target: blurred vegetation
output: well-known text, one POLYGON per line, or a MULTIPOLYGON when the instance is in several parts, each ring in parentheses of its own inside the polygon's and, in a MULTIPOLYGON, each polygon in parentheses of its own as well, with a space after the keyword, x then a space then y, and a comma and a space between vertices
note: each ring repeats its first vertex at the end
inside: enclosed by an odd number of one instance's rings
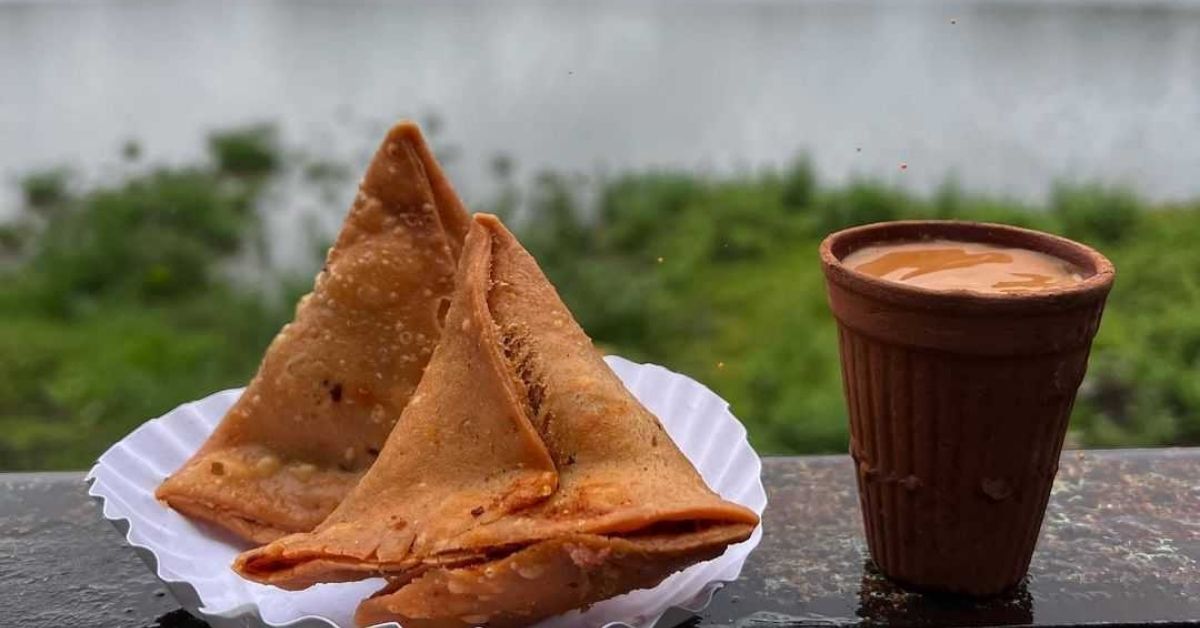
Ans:
MULTIPOLYGON (((847 438, 834 326, 825 304, 815 247, 825 233, 854 224, 901 218, 936 217, 1008 222, 1058 233, 1097 246, 1111 257, 1120 271, 1072 422, 1072 443, 1089 446, 1200 445, 1200 247, 1200 202, 1152 207, 1127 191, 1096 186, 1058 186, 1045 207, 972 196, 950 183, 927 199, 866 179, 835 187, 821 185, 804 159, 781 171, 733 177, 707 177, 678 172, 632 173, 589 183, 558 173, 541 173, 528 187, 517 184, 513 160, 498 156, 492 163, 498 193, 475 208, 507 215, 590 334, 608 350, 690 374, 728 398, 763 453, 844 452, 847 438)), ((272 288, 234 283, 232 271, 263 238, 259 203, 268 185, 290 166, 271 127, 257 126, 213 135, 205 163, 171 168, 140 166, 136 143, 122 148, 133 173, 118 181, 81 187, 67 170, 39 172, 22 179, 23 205, 18 218, 0 229, 0 469, 81 468, 140 422, 213 391, 245 383, 308 279, 276 278, 272 288)), ((320 160, 298 168, 311 180, 338 180, 353 169, 320 160)))

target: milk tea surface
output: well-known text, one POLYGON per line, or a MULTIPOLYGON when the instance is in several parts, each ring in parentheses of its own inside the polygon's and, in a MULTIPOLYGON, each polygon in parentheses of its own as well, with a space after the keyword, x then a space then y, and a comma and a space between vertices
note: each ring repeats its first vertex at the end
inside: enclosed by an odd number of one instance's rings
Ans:
POLYGON ((841 261, 845 266, 858 272, 883 279, 934 290, 966 290, 985 293, 1016 293, 1041 291, 1058 288, 1081 282, 1083 278, 1081 270, 1069 262, 1038 251, 980 243, 945 240, 926 240, 886 243, 862 248, 851 253, 841 261))

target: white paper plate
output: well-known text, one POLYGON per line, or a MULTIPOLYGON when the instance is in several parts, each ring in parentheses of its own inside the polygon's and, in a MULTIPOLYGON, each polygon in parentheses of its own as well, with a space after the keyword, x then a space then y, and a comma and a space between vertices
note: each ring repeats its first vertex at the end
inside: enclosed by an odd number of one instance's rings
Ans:
MULTIPOLYGON (((103 511, 184 608, 218 628, 256 625, 310 627, 353 626, 352 616, 358 602, 384 586, 382 578, 351 583, 318 585, 304 591, 290 592, 246 581, 230 570, 231 561, 245 546, 214 527, 185 518, 154 500, 155 488, 198 449, 242 391, 227 390, 178 407, 162 417, 146 422, 104 453, 88 475, 89 493, 100 501, 103 511)), ((759 458, 748 443, 745 429, 728 410, 728 404, 700 383, 656 365, 642 365, 611 355, 606 360, 637 398, 658 416, 671 436, 708 484, 724 498, 743 505, 761 515, 766 505, 759 458)), ((538 628, 563 628, 578 626, 652 626, 671 606, 696 611, 707 605, 714 591, 723 583, 737 578, 748 555, 758 545, 762 532, 761 524, 748 541, 729 547, 722 556, 670 576, 654 589, 639 590, 598 603, 582 614, 577 611, 541 622, 538 628)))

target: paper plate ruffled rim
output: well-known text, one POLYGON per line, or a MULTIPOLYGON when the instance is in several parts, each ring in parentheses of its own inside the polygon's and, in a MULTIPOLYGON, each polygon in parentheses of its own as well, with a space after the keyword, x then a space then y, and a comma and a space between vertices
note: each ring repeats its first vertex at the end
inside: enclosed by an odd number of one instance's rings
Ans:
MULTIPOLYGON (((214 527, 189 520, 154 500, 154 491, 163 479, 185 462, 205 440, 242 391, 234 388, 182 405, 160 417, 146 422, 103 453, 86 477, 89 495, 98 501, 104 517, 112 523, 185 610, 219 628, 254 625, 296 628, 324 628, 353 625, 350 619, 358 602, 383 586, 381 578, 352 583, 318 585, 301 592, 288 592, 244 580, 228 568, 233 556, 246 546, 214 527)), ((761 478, 762 461, 749 443, 745 428, 731 413, 727 402, 697 381, 654 364, 638 364, 615 355, 605 359, 633 394, 660 419, 670 436, 701 474, 710 487, 726 499, 752 509, 761 516, 768 502, 761 478)), ((723 555, 674 574, 652 589, 638 590, 597 603, 585 611, 575 611, 540 622, 538 628, 588 626, 650 628, 672 607, 695 613, 706 607, 722 584, 737 579, 747 557, 759 543, 763 530, 761 524, 747 541, 729 547, 723 555)))

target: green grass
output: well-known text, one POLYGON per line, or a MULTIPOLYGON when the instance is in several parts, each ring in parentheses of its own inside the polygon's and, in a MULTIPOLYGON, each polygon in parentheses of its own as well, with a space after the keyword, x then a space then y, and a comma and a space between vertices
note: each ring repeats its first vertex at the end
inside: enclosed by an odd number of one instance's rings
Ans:
POLYGON ((0 462, 7 469, 80 468, 137 424, 184 401, 242 383, 258 362, 253 348, 261 348, 275 331, 262 307, 254 300, 218 297, 212 303, 196 301, 163 307, 136 308, 121 304, 99 306, 87 314, 66 320, 34 314, 6 314, 0 340, 0 396, 4 409, 0 417, 0 462))
MULTIPOLYGON (((511 181, 512 166, 494 169, 502 184, 497 197, 476 207, 521 217, 513 223, 590 334, 606 349, 639 360, 658 362, 699 379, 730 400, 758 448, 770 454, 845 451, 846 429, 833 321, 827 310, 815 247, 827 232, 850 225, 889 219, 927 217, 988 220, 1031 226, 1088 242, 1110 255, 1119 274, 1072 421, 1072 442, 1090 446, 1200 444, 1200 246, 1200 203, 1153 207, 1127 192, 1098 186, 1056 187, 1044 208, 973 196, 949 185, 925 199, 868 180, 823 187, 803 159, 784 171, 718 179, 677 172, 631 173, 598 183, 598 194, 584 194, 573 178, 548 172, 526 190, 511 181)), ((19 218, 0 231, 0 363, 0 470, 81 468, 139 423, 185 401, 247 381, 272 335, 288 319, 300 279, 280 278, 282 301, 231 286, 226 273, 230 261, 263 238, 255 207, 264 189, 290 165, 271 127, 256 126, 213 135, 207 160, 181 168, 144 168, 125 179, 81 189, 64 169, 35 173, 23 180, 24 204, 19 218)), ((323 171, 349 172, 345 165, 321 162, 323 171)))

